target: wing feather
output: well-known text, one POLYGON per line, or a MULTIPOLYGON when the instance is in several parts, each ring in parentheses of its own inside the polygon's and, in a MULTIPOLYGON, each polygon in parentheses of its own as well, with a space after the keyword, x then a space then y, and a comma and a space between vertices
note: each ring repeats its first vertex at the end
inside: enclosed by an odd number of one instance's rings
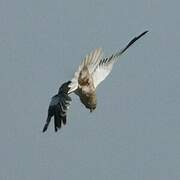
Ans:
POLYGON ((54 125, 55 131, 56 131, 61 128, 61 125, 64 124, 65 126, 66 122, 67 111, 70 105, 71 99, 71 97, 67 94, 69 89, 68 87, 68 83, 69 85, 70 81, 64 83, 63 83, 61 87, 59 89, 59 93, 54 96, 53 96, 49 105, 48 112, 48 114, 45 125, 44 124, 43 132, 45 132, 46 131, 48 127, 52 117, 54 117, 54 125))
POLYGON ((144 31, 144 32, 140 34, 141 35, 135 37, 122 49, 108 58, 107 58, 100 60, 99 64, 98 65, 93 73, 93 77, 94 85, 95 88, 109 75, 112 69, 114 64, 118 57, 119 57, 135 42, 147 33, 149 31, 144 31))
POLYGON ((78 88, 78 78, 80 73, 84 66, 86 66, 88 69, 90 74, 92 74, 96 68, 102 58, 102 50, 101 48, 97 48, 85 57, 82 62, 79 66, 77 71, 75 73, 73 78, 72 79, 70 85, 69 83, 69 88, 70 88, 68 92, 69 93, 73 92, 74 91, 78 88))

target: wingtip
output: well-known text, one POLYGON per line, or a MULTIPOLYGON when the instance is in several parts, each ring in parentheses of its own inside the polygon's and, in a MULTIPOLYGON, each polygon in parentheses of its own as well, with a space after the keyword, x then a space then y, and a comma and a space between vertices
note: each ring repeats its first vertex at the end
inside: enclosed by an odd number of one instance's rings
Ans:
POLYGON ((42 133, 46 132, 47 128, 47 126, 45 125, 42 131, 42 133))
POLYGON ((138 38, 142 37, 143 36, 150 31, 147 30, 145 31, 138 36, 138 38))
POLYGON ((130 43, 131 44, 132 44, 143 36, 150 31, 147 30, 145 31, 138 36, 133 39, 130 43))
POLYGON ((142 35, 144 35, 150 31, 147 30, 143 32, 142 35))

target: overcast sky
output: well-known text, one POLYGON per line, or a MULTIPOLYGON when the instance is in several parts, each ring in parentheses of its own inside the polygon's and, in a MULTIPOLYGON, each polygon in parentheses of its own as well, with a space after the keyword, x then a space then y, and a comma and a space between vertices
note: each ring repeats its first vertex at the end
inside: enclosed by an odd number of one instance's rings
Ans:
POLYGON ((108 180, 112 179, 133 180, 180 180, 180 38, 180 16, 179 11, 180 1, 158 0, 90 0, 65 0, 55 0, 51 1, 45 0, 0 0, 0 100, 0 113, 1 117, 0 136, 0 180, 7 180, 69 180, 73 179, 84 180, 108 180), (54 133, 53 123, 51 123, 47 133, 43 134, 42 130, 46 117, 50 99, 57 91, 61 83, 71 79, 77 67, 86 54, 101 46, 106 56, 125 46, 133 37, 144 31, 149 29, 149 33, 139 40, 121 57, 108 78, 99 87, 97 91, 98 97, 98 108, 91 114, 79 101, 79 99, 73 94, 73 101, 68 114, 68 123, 58 133, 54 133))

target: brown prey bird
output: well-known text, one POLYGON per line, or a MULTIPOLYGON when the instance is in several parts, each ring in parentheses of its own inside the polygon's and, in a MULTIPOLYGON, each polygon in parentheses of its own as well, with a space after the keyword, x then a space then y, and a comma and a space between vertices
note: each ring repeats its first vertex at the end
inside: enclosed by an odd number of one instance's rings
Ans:
POLYGON ((56 131, 61 128, 62 124, 66 125, 66 121, 67 111, 70 105, 71 100, 70 93, 74 93, 79 96, 80 100, 84 105, 84 106, 92 112, 96 107, 97 103, 96 90, 97 86, 109 75, 112 69, 114 64, 121 55, 135 42, 140 38, 145 35, 148 31, 145 31, 138 36, 133 38, 124 48, 117 52, 106 58, 103 58, 103 54, 101 49, 99 48, 96 49, 86 56, 83 60, 78 69, 75 73, 73 78, 70 81, 63 83, 59 89, 58 94, 52 97, 49 107, 48 112, 46 123, 43 129, 44 133, 47 129, 51 119, 54 115, 54 123, 55 131, 56 131))

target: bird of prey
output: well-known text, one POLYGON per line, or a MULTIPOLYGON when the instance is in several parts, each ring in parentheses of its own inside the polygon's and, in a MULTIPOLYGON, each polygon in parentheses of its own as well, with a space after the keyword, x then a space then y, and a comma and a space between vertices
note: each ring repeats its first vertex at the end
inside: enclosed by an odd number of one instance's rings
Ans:
POLYGON ((101 49, 99 48, 96 49, 86 56, 83 60, 78 69, 75 73, 73 78, 69 81, 63 83, 59 89, 58 93, 54 96, 52 97, 48 110, 48 115, 46 121, 46 123, 43 129, 44 133, 47 129, 52 117, 54 116, 54 124, 55 132, 59 129, 60 129, 62 124, 66 124, 67 111, 69 107, 72 100, 71 101, 70 93, 74 93, 79 96, 80 100, 84 106, 92 112, 96 107, 97 104, 96 91, 97 86, 109 75, 112 69, 114 64, 121 55, 135 42, 140 38, 145 35, 148 31, 145 31, 138 36, 133 38, 124 48, 117 52, 106 58, 103 58, 103 54, 101 49))

